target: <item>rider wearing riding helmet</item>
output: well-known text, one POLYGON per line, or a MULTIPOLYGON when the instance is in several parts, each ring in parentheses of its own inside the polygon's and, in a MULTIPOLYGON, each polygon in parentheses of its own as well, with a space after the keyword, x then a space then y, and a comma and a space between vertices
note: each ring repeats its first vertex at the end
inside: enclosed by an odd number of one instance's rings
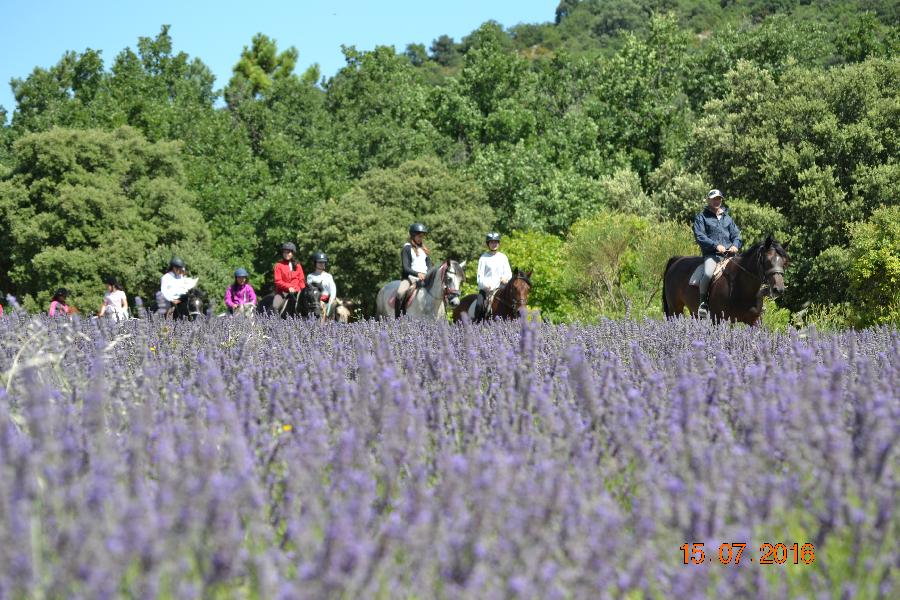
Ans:
POLYGON ((312 254, 312 260, 314 268, 313 272, 307 276, 307 283, 318 283, 323 290, 319 301, 325 304, 324 316, 328 317, 333 309, 336 299, 336 285, 331 274, 326 271, 328 264, 328 256, 323 252, 319 251, 312 254))
POLYGON ((189 291, 185 279, 186 267, 184 262, 179 256, 173 256, 170 261, 168 271, 161 277, 160 284, 160 292, 157 297, 160 307, 160 312, 167 313, 182 301, 182 297, 189 291))
POLYGON ((477 284, 479 291, 476 301, 476 307, 475 311, 476 319, 482 318, 485 314, 488 297, 512 278, 512 271, 507 256, 499 250, 501 235, 496 232, 488 232, 485 237, 485 242, 489 250, 482 254, 479 259, 477 273, 477 284))
POLYGON ((64 288, 58 288, 52 298, 49 309, 49 316, 66 316, 70 314, 71 310, 67 303, 68 291, 64 288))
POLYGON ((734 254, 738 252, 742 243, 739 230, 729 213, 722 194, 718 189, 713 189, 706 194, 707 205, 704 210, 695 217, 693 228, 695 239, 700 247, 704 260, 703 274, 698 284, 700 299, 698 315, 704 317, 708 315, 709 287, 717 263, 724 259, 726 254, 734 254))
POLYGON ((400 281, 395 300, 395 316, 399 318, 404 308, 406 294, 412 286, 420 286, 425 279, 426 274, 432 267, 430 252, 424 244, 425 237, 428 233, 427 227, 421 223, 414 223, 409 228, 409 239, 401 249, 401 254, 402 271, 400 281))
POLYGON ((249 275, 245 268, 239 268, 234 272, 235 282, 227 288, 225 296, 225 302, 228 312, 232 313, 242 305, 248 304, 255 305, 257 301, 255 290, 248 282, 249 275))
POLYGON ((273 307, 276 311, 280 310, 282 305, 289 294, 299 293, 302 289, 306 287, 305 276, 301 265, 293 259, 296 252, 296 247, 293 243, 285 242, 281 247, 282 259, 275 264, 274 269, 275 289, 276 293, 273 299, 273 307))

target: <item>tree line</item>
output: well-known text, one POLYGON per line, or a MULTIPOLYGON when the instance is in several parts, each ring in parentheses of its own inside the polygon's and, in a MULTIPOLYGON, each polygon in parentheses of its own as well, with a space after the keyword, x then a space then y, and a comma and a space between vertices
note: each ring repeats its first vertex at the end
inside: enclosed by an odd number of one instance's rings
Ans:
POLYGON ((301 258, 320 248, 332 257, 332 270, 341 292, 370 310, 378 284, 398 276, 399 250, 411 221, 426 222, 438 257, 476 258, 487 229, 498 229, 514 265, 536 271, 533 301, 550 319, 569 320, 622 315, 660 315, 657 284, 668 254, 694 253, 688 223, 710 186, 721 188, 748 243, 771 232, 787 244, 793 259, 783 310, 813 309, 852 325, 895 321, 900 313, 900 217, 898 8, 890 2, 758 0, 744 3, 665 0, 562 0, 551 22, 505 28, 489 21, 458 42, 442 35, 428 46, 343 48, 346 65, 325 79, 316 66, 297 74, 297 52, 260 33, 237 55, 232 77, 221 90, 202 59, 177 51, 168 25, 106 62, 96 50, 66 52, 59 62, 12 81, 16 105, 0 132, 0 288, 33 309, 46 304, 55 287, 66 286, 78 308, 93 308, 109 274, 117 277, 130 294, 151 298, 170 255, 182 255, 209 293, 220 294, 236 266, 250 269, 254 286, 267 289, 281 241, 296 241, 301 258))

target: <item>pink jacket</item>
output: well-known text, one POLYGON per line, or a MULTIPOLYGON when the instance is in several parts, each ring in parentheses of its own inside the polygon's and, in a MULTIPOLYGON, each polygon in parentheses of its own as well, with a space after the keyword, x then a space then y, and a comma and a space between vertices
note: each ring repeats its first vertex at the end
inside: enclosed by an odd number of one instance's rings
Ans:
POLYGON ((238 287, 237 284, 233 284, 228 287, 225 296, 225 302, 227 306, 233 309, 237 308, 240 304, 256 304, 257 298, 254 289, 248 282, 238 287))

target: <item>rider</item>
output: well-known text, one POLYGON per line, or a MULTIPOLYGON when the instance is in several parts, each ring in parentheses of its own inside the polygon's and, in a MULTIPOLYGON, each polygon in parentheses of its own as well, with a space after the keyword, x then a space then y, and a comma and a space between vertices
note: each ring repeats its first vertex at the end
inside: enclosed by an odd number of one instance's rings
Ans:
POLYGON ((314 266, 314 270, 307 278, 307 283, 319 283, 323 290, 319 301, 325 304, 324 314, 327 319, 333 309, 336 299, 336 285, 331 274, 326 271, 328 264, 328 256, 323 252, 319 251, 312 254, 312 261, 314 266))
POLYGON ((63 287, 57 289, 52 298, 49 309, 49 316, 65 316, 70 314, 70 308, 67 303, 68 291, 63 287))
POLYGON ((279 312, 288 295, 298 293, 306 286, 304 273, 301 265, 293 259, 296 252, 296 246, 290 242, 284 242, 281 247, 282 259, 275 264, 274 269, 275 289, 276 293, 272 302, 273 309, 279 312))
POLYGON ((103 303, 98 313, 98 317, 106 317, 115 321, 120 321, 128 319, 128 308, 127 297, 121 286, 118 282, 115 277, 107 277, 104 281, 107 287, 107 291, 104 296, 103 303))
POLYGON ((485 237, 485 242, 489 250, 482 254, 479 259, 477 273, 477 284, 479 291, 476 301, 475 316, 476 320, 482 319, 486 313, 488 297, 498 289, 509 282, 512 277, 512 273, 507 256, 499 250, 501 235, 496 232, 488 232, 485 237))
POLYGON ((227 288, 225 296, 225 302, 228 312, 233 314, 240 306, 246 304, 255 305, 257 301, 255 290, 248 282, 249 275, 245 268, 239 268, 234 271, 235 282, 227 288))
POLYGON ((726 253, 737 253, 741 246, 740 231, 729 214, 722 193, 717 189, 711 189, 706 196, 707 204, 704 210, 695 217, 693 228, 695 239, 700 247, 704 260, 703 274, 698 285, 701 302, 698 309, 698 316, 703 317, 708 316, 709 286, 717 263, 721 261, 726 253))
POLYGON ((421 223, 413 223, 409 228, 409 239, 401 249, 402 272, 395 300, 395 317, 399 318, 404 310, 405 296, 412 286, 421 286, 425 279, 426 274, 432 266, 430 252, 424 244, 424 239, 428 232, 427 227, 421 223))
POLYGON ((160 292, 157 297, 160 305, 160 312, 167 314, 171 312, 182 300, 184 295, 189 291, 190 287, 185 277, 186 269, 184 261, 179 256, 173 256, 169 264, 169 270, 161 277, 160 284, 160 292))

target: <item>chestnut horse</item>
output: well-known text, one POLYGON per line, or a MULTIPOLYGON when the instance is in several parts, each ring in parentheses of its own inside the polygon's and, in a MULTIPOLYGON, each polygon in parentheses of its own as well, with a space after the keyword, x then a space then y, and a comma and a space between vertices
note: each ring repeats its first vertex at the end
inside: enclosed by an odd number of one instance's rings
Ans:
MULTIPOLYGON (((532 286, 530 279, 532 272, 524 272, 520 270, 516 270, 511 280, 501 288, 493 297, 491 304, 491 318, 514 319, 519 318, 521 309, 526 308, 528 296, 532 286)), ((477 294, 470 294, 463 298, 453 312, 453 322, 459 322, 464 314, 468 314, 470 319, 476 321, 474 313, 477 294)))
MULTIPOLYGON (((769 295, 774 298, 782 294, 785 289, 783 277, 785 268, 790 260, 784 248, 769 235, 764 242, 757 243, 732 259, 718 278, 712 282, 709 292, 709 310, 713 321, 725 320, 754 325, 761 316, 764 296, 769 295)), ((682 315, 686 306, 695 318, 699 304, 699 291, 697 287, 689 285, 689 279, 696 268, 703 263, 704 257, 671 257, 664 270, 662 297, 664 314, 669 317, 682 315)))

